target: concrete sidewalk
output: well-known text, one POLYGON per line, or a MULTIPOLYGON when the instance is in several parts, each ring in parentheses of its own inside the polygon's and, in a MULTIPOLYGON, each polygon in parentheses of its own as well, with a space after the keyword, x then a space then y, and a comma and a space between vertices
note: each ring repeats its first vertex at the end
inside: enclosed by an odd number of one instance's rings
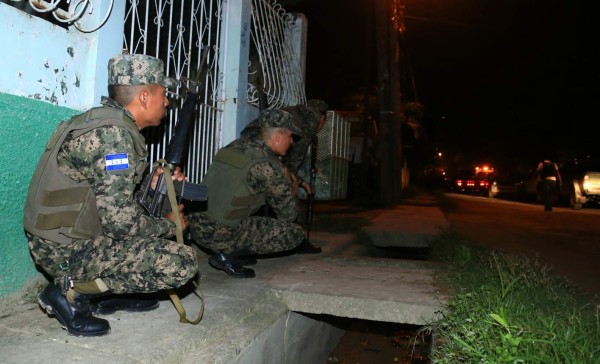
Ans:
MULTIPOLYGON (((56 319, 47 317, 37 304, 34 294, 0 300, 0 363, 72 363, 87 362, 124 363, 324 363, 343 333, 329 318, 333 316, 422 325, 432 320, 447 299, 445 290, 434 281, 432 273, 444 266, 430 262, 379 258, 360 256, 365 246, 352 235, 311 232, 311 240, 324 248, 321 255, 290 255, 260 260, 255 267, 256 277, 251 279, 235 279, 211 268, 207 263, 205 254, 201 259, 199 287, 196 292, 204 298, 204 317, 198 325, 179 324, 177 312, 166 297, 157 310, 144 313, 119 312, 103 317, 110 321, 112 330, 108 336, 93 338, 80 338, 67 335, 56 319)), ((367 229, 375 245, 390 246, 384 241, 377 240, 382 236, 400 244, 404 237, 412 242, 419 240, 422 245, 441 232, 447 224, 439 208, 429 196, 419 196, 416 203, 408 202, 387 210, 376 210, 367 229)), ((181 298, 190 318, 194 318, 202 306, 197 295, 181 293, 181 298)))

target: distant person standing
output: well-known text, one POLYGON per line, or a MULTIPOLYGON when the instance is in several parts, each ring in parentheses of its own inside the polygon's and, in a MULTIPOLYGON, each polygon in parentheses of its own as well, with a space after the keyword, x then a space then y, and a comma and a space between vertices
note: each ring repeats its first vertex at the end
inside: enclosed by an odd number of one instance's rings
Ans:
POLYGON ((553 162, 547 159, 539 163, 537 168, 536 173, 542 184, 543 191, 544 211, 552 211, 552 207, 555 195, 560 189, 562 181, 558 166, 553 162))

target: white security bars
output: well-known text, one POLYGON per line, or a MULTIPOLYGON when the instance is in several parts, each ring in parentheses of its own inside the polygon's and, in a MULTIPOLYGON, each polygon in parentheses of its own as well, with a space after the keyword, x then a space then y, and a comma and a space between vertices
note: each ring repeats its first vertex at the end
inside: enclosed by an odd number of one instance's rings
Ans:
MULTIPOLYGON (((298 43, 299 16, 287 13, 275 0, 128 0, 126 6, 123 48, 131 54, 147 54, 162 59, 165 63, 167 75, 183 81, 177 91, 171 95, 171 110, 162 126, 153 130, 144 130, 149 146, 151 163, 164 157, 167 145, 179 116, 178 111, 184 100, 188 80, 196 77, 203 50, 208 49, 207 60, 199 80, 201 87, 199 100, 195 115, 196 120, 185 171, 190 181, 196 183, 200 182, 218 149, 225 142, 222 138, 224 128, 236 128, 240 125, 223 125, 223 119, 232 120, 231 116, 226 116, 225 102, 222 98, 224 70, 219 69, 220 62, 234 52, 229 44, 221 44, 224 34, 245 28, 238 18, 228 19, 224 16, 224 6, 241 6, 245 3, 251 3, 250 44, 241 45, 249 48, 250 58, 244 61, 249 67, 247 84, 239 85, 235 88, 248 90, 246 100, 233 100, 238 103, 247 103, 251 106, 274 108, 306 102, 298 43), (265 105, 259 105, 259 96, 262 92, 265 105)), ((252 118, 249 113, 245 119, 252 118)))
POLYGON ((248 95, 248 102, 258 107, 265 106, 259 104, 261 90, 265 94, 268 108, 277 108, 306 102, 304 83, 299 54, 295 51, 296 47, 293 31, 299 15, 288 13, 274 0, 252 0, 252 24, 251 31, 252 41, 251 48, 248 95))
POLYGON ((218 107, 218 91, 219 85, 217 63, 221 47, 219 43, 221 27, 221 0, 148 0, 144 1, 130 0, 127 4, 125 20, 124 49, 133 54, 147 54, 162 59, 165 63, 167 76, 180 80, 180 85, 175 93, 171 94, 171 105, 167 119, 159 128, 151 128, 146 135, 149 146, 151 163, 164 157, 168 141, 171 137, 188 87, 192 88, 200 94, 194 117, 195 121, 190 144, 185 172, 191 182, 200 182, 219 146, 218 136, 222 114, 218 107), (206 63, 201 65, 202 53, 206 49, 206 63), (198 84, 187 81, 198 79, 198 84))

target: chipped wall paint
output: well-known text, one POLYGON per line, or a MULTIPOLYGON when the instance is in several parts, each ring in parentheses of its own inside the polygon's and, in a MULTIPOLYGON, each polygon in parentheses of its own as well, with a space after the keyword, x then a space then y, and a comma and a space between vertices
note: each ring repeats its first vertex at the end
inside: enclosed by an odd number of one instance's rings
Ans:
MULTIPOLYGON (((122 52, 123 23, 125 4, 114 5, 107 23, 96 32, 84 33, 73 28, 65 29, 27 14, 0 2, 0 49, 2 56, 2 71, 0 75, 0 92, 41 100, 60 106, 83 110, 99 104, 100 97, 106 93, 107 79, 106 66, 109 58, 122 52)), ((104 17, 109 6, 109 0, 96 0, 96 11, 88 16, 88 22, 104 17)))
POLYGON ((83 109, 91 105, 93 95, 88 92, 82 92, 81 87, 90 87, 94 82, 94 69, 89 70, 88 63, 90 52, 95 52, 95 40, 93 35, 65 29, 31 16, 17 9, 4 5, 0 5, 0 16, 3 20, 0 42, 2 48, 3 66, 3 71, 0 75, 0 91, 30 98, 44 101, 61 106, 69 106, 79 109, 83 109))
MULTIPOLYGON (((115 5, 108 22, 96 33, 82 33, 74 29, 65 30, 0 2, 0 50, 2 57, 2 70, 0 80, 0 157, 3 167, 0 171, 0 268, 0 297, 13 293, 17 295, 30 281, 42 277, 32 262, 22 224, 22 211, 30 180, 48 139, 60 121, 98 104, 101 96, 106 94, 108 59, 121 51, 125 2, 120 2, 119 6, 115 5)), ((96 0, 95 8, 100 10, 97 16, 103 16, 110 0, 96 0)))

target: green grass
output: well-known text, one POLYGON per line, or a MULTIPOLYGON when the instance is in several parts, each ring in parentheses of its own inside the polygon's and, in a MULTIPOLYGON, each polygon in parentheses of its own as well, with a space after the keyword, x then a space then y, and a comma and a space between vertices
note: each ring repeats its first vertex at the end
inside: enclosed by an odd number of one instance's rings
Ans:
MULTIPOLYGON (((441 364, 480 363, 600 364, 600 306, 596 298, 591 298, 562 278, 554 274, 551 268, 523 256, 508 255, 474 245, 467 239, 449 230, 432 243, 428 259, 448 263, 448 269, 441 270, 436 278, 450 288, 451 299, 436 321, 423 328, 419 336, 434 332, 436 343, 432 356, 433 362, 441 364)), ((316 214, 313 228, 317 231, 351 234, 356 234, 368 242, 368 238, 361 228, 369 224, 368 209, 350 210, 316 214)))
POLYGON ((452 268, 439 277, 451 288, 451 300, 436 322, 426 329, 435 333, 437 342, 432 358, 435 363, 569 363, 600 363, 600 325, 598 304, 562 278, 554 275, 549 267, 521 256, 514 256, 474 247, 465 239, 455 234, 446 233, 432 244, 431 259, 448 262, 452 268))

